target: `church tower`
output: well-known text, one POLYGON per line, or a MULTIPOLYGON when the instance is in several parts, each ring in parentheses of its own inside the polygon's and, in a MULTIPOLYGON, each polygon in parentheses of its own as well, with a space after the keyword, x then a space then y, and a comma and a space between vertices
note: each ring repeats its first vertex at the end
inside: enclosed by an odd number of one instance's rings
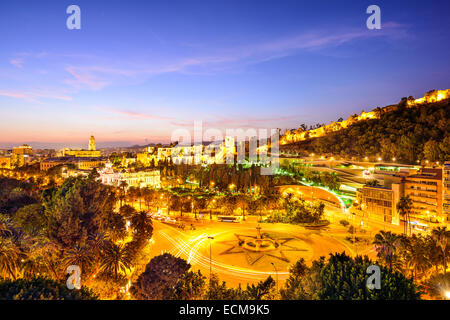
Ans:
POLYGON ((93 135, 91 135, 89 141, 89 151, 96 151, 95 139, 93 135))

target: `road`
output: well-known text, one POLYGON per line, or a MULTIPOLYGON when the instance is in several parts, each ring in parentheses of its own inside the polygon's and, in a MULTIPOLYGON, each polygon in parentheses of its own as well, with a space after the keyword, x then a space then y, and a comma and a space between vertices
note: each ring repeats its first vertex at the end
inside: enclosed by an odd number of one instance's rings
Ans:
MULTIPOLYGON (((223 251, 227 248, 227 244, 235 241, 238 248, 238 241, 234 239, 234 234, 241 234, 256 235, 256 228, 258 224, 255 219, 248 219, 248 221, 239 223, 230 223, 205 220, 194 224, 196 229, 183 231, 173 226, 158 221, 154 221, 154 242, 152 250, 152 257, 167 252, 188 261, 194 270, 200 270, 205 276, 209 277, 210 265, 213 273, 217 273, 221 281, 225 281, 230 286, 245 285, 263 280, 270 275, 282 284, 288 276, 288 269, 291 264, 297 261, 297 258, 292 258, 288 263, 273 257, 272 253, 265 255, 258 264, 249 265, 242 254, 237 254, 224 255, 223 251), (210 240, 207 236, 213 236, 214 240, 210 240), (211 262, 209 255, 211 242, 211 262)), ((359 253, 352 244, 344 240, 348 234, 345 228, 337 223, 333 223, 325 230, 309 230, 296 225, 284 224, 272 224, 262 223, 262 232, 276 233, 287 235, 293 239, 301 249, 297 254, 305 259, 307 264, 323 256, 327 257, 331 253, 344 251, 349 254, 362 253, 374 256, 372 248, 368 247, 361 249, 359 253)), ((294 257, 296 253, 286 252, 286 255, 290 254, 294 257)))

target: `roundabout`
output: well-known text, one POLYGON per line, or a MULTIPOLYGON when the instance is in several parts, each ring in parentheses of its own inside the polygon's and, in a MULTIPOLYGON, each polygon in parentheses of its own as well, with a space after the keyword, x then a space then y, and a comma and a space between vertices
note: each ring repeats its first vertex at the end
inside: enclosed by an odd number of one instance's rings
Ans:
POLYGON ((152 254, 156 255, 167 252, 184 259, 191 264, 193 269, 198 270, 208 277, 210 272, 217 274, 221 280, 232 286, 236 286, 240 284, 255 283, 265 279, 269 276, 276 277, 282 282, 289 276, 289 268, 302 257, 307 265, 311 265, 312 261, 318 259, 322 256, 326 257, 331 253, 347 251, 345 252, 352 254, 350 248, 342 242, 337 240, 329 230, 312 230, 296 225, 284 224, 254 223, 248 222, 242 223, 208 222, 197 226, 196 231, 182 231, 161 223, 155 223, 155 246, 152 254))
POLYGON ((256 271, 264 271, 273 270, 273 264, 280 270, 288 270, 289 265, 296 262, 300 258, 307 260, 311 259, 313 252, 311 245, 308 243, 308 239, 286 233, 271 231, 262 231, 262 226, 258 226, 254 229, 246 229, 239 233, 226 232, 216 236, 213 246, 212 253, 215 261, 230 264, 230 267, 240 267, 252 269, 256 271))

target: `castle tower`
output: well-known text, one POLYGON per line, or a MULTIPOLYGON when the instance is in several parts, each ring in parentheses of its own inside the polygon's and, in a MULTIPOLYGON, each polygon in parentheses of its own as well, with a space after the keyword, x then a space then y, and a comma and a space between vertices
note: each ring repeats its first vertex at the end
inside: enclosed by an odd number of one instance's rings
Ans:
POLYGON ((89 141, 89 151, 96 151, 96 148, 95 139, 93 135, 91 135, 89 141))

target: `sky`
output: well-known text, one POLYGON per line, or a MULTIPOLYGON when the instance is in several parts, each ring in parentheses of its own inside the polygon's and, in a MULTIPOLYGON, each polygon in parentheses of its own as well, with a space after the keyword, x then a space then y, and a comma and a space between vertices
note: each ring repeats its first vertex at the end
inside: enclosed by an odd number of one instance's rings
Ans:
POLYGON ((168 142, 175 129, 192 129, 194 121, 202 121, 203 127, 224 130, 230 128, 296 128, 303 124, 328 123, 361 111, 396 103, 404 96, 422 97, 430 89, 450 89, 449 28, 450 1, 369 1, 281 0, 277 1, 229 0, 198 1, 188 0, 132 1, 63 0, 47 1, 1 0, 0 5, 0 147, 7 148, 23 143, 29 143, 36 147, 53 146, 86 147, 90 135, 94 134, 99 147, 168 142), (66 8, 73 3, 81 8, 81 30, 68 30, 66 8), (369 30, 366 25, 368 5, 377 4, 381 10, 381 30, 369 30))

